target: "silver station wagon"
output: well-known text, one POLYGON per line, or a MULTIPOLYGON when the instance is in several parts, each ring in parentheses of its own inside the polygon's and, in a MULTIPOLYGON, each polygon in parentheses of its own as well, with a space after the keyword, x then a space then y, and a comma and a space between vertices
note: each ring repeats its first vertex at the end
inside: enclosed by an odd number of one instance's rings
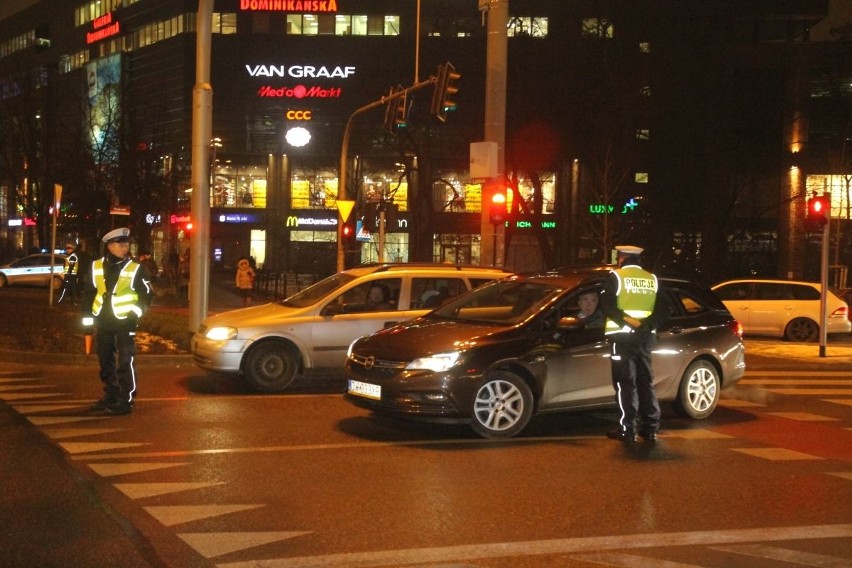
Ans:
POLYGON ((252 387, 263 392, 279 392, 285 390, 297 376, 310 370, 339 369, 342 373, 348 347, 357 338, 425 314, 453 298, 478 286, 511 275, 503 269, 435 264, 381 264, 358 267, 335 274, 281 301, 234 310, 211 316, 204 320, 192 339, 191 346, 195 363, 203 369, 223 373, 242 374, 252 387))

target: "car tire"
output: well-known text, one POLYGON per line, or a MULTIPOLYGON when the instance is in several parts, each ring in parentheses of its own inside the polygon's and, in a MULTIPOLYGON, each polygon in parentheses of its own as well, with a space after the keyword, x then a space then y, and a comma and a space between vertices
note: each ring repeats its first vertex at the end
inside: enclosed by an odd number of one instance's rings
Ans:
POLYGON ((819 335, 819 324, 808 318, 795 318, 788 323, 784 332, 784 337, 787 341, 804 342, 811 342, 816 341, 819 335))
POLYGON ((295 379, 299 366, 297 353, 294 347, 282 341, 268 340, 259 343, 252 347, 246 355, 243 366, 243 373, 246 379, 253 388, 259 391, 268 393, 281 392, 287 389, 295 379))
POLYGON ((5 275, 0 274, 0 288, 4 288, 8 286, 8 282, 5 276, 5 275))
POLYGON ((51 280, 51 285, 54 291, 55 290, 61 290, 64 282, 63 277, 58 277, 54 276, 51 280))
POLYGON ((515 436, 525 428, 531 418, 533 410, 533 396, 529 385, 518 375, 502 371, 487 374, 483 383, 477 391, 473 402, 471 426, 476 433, 486 438, 509 438, 515 436))
POLYGON ((707 361, 699 360, 691 363, 687 368, 683 376, 679 387, 678 396, 673 405, 677 412, 694 419, 703 419, 709 417, 714 411, 718 403, 720 396, 721 385, 718 373, 715 367, 707 361))

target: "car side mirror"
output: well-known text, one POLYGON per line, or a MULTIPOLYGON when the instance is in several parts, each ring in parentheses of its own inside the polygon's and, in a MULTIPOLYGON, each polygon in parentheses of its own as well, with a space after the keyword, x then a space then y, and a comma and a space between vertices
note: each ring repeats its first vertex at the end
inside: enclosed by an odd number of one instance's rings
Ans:
POLYGON ((585 322, 579 318, 571 316, 567 316, 560 318, 557 324, 557 330, 565 332, 579 332, 586 329, 585 322))

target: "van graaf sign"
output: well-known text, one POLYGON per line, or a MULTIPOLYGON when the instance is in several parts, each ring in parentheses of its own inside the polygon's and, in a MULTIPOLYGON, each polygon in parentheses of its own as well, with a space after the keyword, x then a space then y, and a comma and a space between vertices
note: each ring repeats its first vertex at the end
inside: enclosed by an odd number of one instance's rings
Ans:
MULTIPOLYGON (((355 66, 337 66, 285 65, 246 64, 245 69, 250 77, 267 79, 274 78, 307 79, 347 79, 355 74, 356 70, 355 66)), ((297 84, 292 86, 284 85, 271 85, 267 84, 260 87, 257 92, 257 96, 267 98, 293 98, 297 99, 312 98, 340 98, 342 91, 342 87, 311 85, 297 84)))
POLYGON ((336 0, 240 0, 240 10, 247 11, 286 11, 309 12, 337 12, 337 4, 336 0))

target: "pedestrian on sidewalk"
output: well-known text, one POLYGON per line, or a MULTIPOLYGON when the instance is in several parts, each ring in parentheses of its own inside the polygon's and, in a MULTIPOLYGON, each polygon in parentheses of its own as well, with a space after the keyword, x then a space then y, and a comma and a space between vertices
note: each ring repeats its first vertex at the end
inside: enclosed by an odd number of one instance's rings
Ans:
POLYGON ((246 258, 241 258, 238 262, 235 278, 235 284, 243 300, 243 306, 249 306, 252 302, 252 296, 255 277, 255 272, 246 258))
POLYGON ((87 278, 83 284, 83 325, 87 328, 95 327, 96 347, 104 393, 103 397, 90 406, 90 410, 112 415, 130 414, 132 410, 136 388, 135 356, 136 352, 135 338, 138 320, 150 307, 152 298, 151 278, 144 267, 129 256, 129 228, 120 228, 109 232, 102 239, 106 249, 104 256, 93 261, 87 278))

